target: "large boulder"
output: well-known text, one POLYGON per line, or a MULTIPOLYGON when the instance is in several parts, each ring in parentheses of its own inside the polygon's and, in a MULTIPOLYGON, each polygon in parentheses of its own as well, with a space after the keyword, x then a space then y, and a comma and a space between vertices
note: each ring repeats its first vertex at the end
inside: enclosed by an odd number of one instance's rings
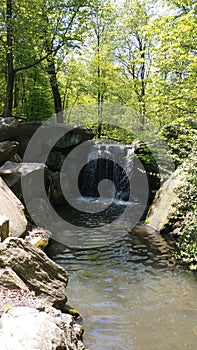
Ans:
POLYGON ((62 153, 62 152, 57 151, 53 151, 52 153, 51 151, 47 159, 46 164, 49 168, 55 171, 60 171, 63 163, 65 159, 65 157, 62 153))
POLYGON ((3 141, 5 142, 0 142, 0 167, 3 164, 7 161, 11 159, 17 152, 19 147, 19 143, 14 141, 3 141))
POLYGON ((171 232, 173 223, 173 218, 177 210, 177 202, 179 202, 179 197, 182 190, 186 182, 186 175, 187 173, 184 166, 177 169, 161 187, 157 193, 154 201, 150 208, 148 213, 147 220, 152 227, 158 231, 165 232, 171 232))
POLYGON ((9 235, 9 218, 7 216, 3 215, 0 214, 0 241, 2 241, 8 237, 9 235))
POLYGON ((64 314, 57 310, 44 311, 40 311, 35 308, 29 307, 21 307, 13 307, 1 316, 0 335, 0 348, 3 350, 11 350, 15 349, 20 350, 34 349, 41 350, 54 350, 58 349, 73 350, 81 350, 85 349, 81 339, 82 328, 74 322, 72 316, 64 314))
MULTIPOLYGON (((10 267, 5 267, 7 268, 1 268, 0 271, 0 289, 3 285, 3 288, 19 290, 28 291, 28 289, 26 285, 10 267)), ((0 310, 1 312, 1 308, 0 306, 0 310)), ((1 302, 0 304, 1 306, 1 302)))
POLYGON ((0 214, 5 216, 9 218, 9 235, 12 236, 20 237, 24 235, 26 231, 27 227, 27 221, 24 214, 24 207, 20 201, 13 193, 6 184, 0 176, 0 214))
POLYGON ((159 168, 156 160, 151 150, 145 142, 138 140, 133 141, 134 153, 136 157, 134 159, 134 169, 132 181, 133 181, 133 190, 137 197, 143 202, 143 198, 144 196, 142 182, 143 184, 143 175, 145 169, 146 173, 148 184, 149 191, 148 198, 148 203, 151 204, 155 196, 156 192, 160 186, 160 177, 159 168))
POLYGON ((47 181, 47 167, 42 163, 18 163, 7 161, 0 169, 0 176, 2 176, 5 182, 18 198, 22 199, 23 197, 22 195, 21 180, 23 177, 23 191, 25 191, 27 197, 32 197, 32 190, 34 197, 38 197, 42 196, 43 192, 42 181, 38 182, 37 179, 38 178, 42 179, 44 174, 45 182, 47 181), (36 184, 36 186, 32 188, 32 184, 36 184))
POLYGON ((68 278, 67 272, 57 264, 49 259, 44 252, 38 249, 28 242, 18 238, 10 237, 0 244, 0 268, 4 268, 8 267, 12 269, 25 284, 30 291, 34 291, 36 296, 47 304, 49 304, 60 309, 64 309, 67 300, 66 289, 68 278))
POLYGON ((20 144, 20 148, 19 153, 22 157, 30 140, 37 130, 41 127, 41 128, 36 137, 35 152, 35 157, 38 157, 39 150, 45 147, 54 147, 61 150, 70 147, 74 146, 80 143, 93 138, 94 134, 92 130, 88 128, 80 126, 72 126, 64 124, 50 123, 43 123, 38 121, 34 122, 20 122, 13 119, 15 118, 0 118, 0 141, 18 141, 20 144))
POLYGON ((1 116, 0 119, 0 141, 5 141, 9 140, 14 141, 15 139, 12 131, 19 123, 19 121, 13 117, 11 117, 5 118, 1 116))

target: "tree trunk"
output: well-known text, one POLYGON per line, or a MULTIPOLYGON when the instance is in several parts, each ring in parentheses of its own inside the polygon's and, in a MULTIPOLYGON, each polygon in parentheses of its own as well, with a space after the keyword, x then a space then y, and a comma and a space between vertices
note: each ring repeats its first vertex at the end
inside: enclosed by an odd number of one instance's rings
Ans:
POLYGON ((50 79, 50 83, 52 91, 54 103, 54 106, 56 115, 56 119, 57 123, 64 123, 63 114, 62 102, 58 84, 56 71, 55 66, 54 58, 52 57, 51 56, 48 60, 48 67, 47 71, 49 75, 50 79))
POLYGON ((142 128, 144 128, 145 121, 146 109, 145 98, 146 92, 145 79, 146 73, 145 56, 145 50, 146 46, 144 44, 144 47, 142 49, 141 58, 142 58, 141 75, 141 120, 142 128))
POLYGON ((13 32, 12 24, 11 19, 12 21, 12 0, 7 0, 6 7, 6 15, 7 35, 7 57, 6 55, 7 63, 7 82, 6 93, 4 109, 4 116, 9 118, 12 114, 13 100, 13 95, 14 83, 15 73, 13 63, 13 45, 12 30, 13 32))
POLYGON ((97 79, 98 83, 97 90, 97 99, 98 117, 98 121, 97 136, 99 140, 101 138, 102 130, 103 117, 102 114, 102 102, 101 83, 101 68, 100 49, 100 29, 98 21, 97 24, 97 62, 97 79))

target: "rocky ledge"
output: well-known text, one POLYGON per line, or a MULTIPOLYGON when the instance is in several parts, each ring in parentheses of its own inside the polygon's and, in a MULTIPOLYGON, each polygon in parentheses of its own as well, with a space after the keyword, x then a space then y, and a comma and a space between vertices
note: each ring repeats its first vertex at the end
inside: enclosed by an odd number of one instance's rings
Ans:
POLYGON ((0 245, 0 317, 0 349, 7 350, 11 350, 15 349, 20 350, 34 349, 43 350, 81 350, 85 349, 82 339, 83 327, 76 323, 74 316, 74 311, 66 304, 67 300, 66 289, 68 278, 67 272, 61 267, 49 259, 45 253, 28 242, 21 238, 11 237, 7 237, 0 245))

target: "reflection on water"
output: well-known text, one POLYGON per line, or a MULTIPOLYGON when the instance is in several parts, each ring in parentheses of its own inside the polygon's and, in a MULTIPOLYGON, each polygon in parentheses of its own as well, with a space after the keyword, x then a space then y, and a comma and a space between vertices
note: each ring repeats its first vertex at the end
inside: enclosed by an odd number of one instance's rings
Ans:
POLYGON ((197 285, 195 276, 174 265, 171 256, 171 248, 160 236, 138 233, 125 234, 118 242, 96 248, 83 250, 67 248, 53 256, 54 260, 63 266, 69 272, 70 278, 68 285, 67 292, 70 304, 80 311, 85 329, 85 335, 84 339, 88 349, 93 350, 181 350, 196 350, 197 336, 197 285))

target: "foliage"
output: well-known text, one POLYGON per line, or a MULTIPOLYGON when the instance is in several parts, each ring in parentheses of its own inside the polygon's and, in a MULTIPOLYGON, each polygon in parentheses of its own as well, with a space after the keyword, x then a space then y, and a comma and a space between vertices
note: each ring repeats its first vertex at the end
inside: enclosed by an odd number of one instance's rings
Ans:
POLYGON ((178 252, 176 256, 179 260, 185 263, 193 270, 197 270, 197 122, 194 118, 188 117, 187 119, 182 117, 183 118, 178 118, 164 127, 162 133, 168 143, 170 150, 170 154, 176 166, 181 166, 184 172, 184 183, 179 190, 179 196, 178 200, 174 205, 175 211, 169 223, 177 234, 177 242, 178 252))
MULTIPOLYGON (((134 141, 135 137, 130 128, 121 128, 120 126, 116 126, 106 123, 102 123, 101 130, 101 134, 102 142, 108 141, 109 142, 113 141, 124 144, 130 144, 134 141)), ((95 133, 96 136, 97 134, 97 132, 100 125, 97 123, 91 124, 93 123, 87 123, 86 126, 91 128, 95 133)))
POLYGON ((162 130, 161 133, 166 140, 169 146, 171 156, 174 162, 176 167, 182 163, 187 158, 189 154, 193 152, 193 150, 197 148, 197 121, 190 117, 186 118, 182 117, 176 119, 171 123, 167 124, 162 130))
POLYGON ((197 60, 195 44, 197 37, 197 24, 195 12, 192 10, 179 16, 176 13, 170 16, 161 16, 153 21, 148 28, 149 34, 154 36, 155 44, 152 50, 152 63, 150 79, 150 83, 147 90, 149 109, 149 116, 161 126, 166 122, 173 120, 174 116, 187 118, 189 116, 195 118, 196 114, 196 100, 197 96, 196 91, 197 60))
MULTIPOLYGON (((161 3, 167 6, 167 11, 158 11, 158 1, 140 0, 109 1, 105 0, 70 0, 66 2, 61 0, 34 0, 30 1, 18 0, 2 0, 0 6, 0 107, 2 111, 8 97, 13 114, 24 115, 29 119, 48 119, 54 112, 58 110, 56 103, 59 97, 59 106, 66 110, 65 123, 83 123, 91 127, 103 138, 110 138, 123 143, 132 143, 137 134, 142 135, 148 126, 147 120, 161 129, 176 167, 187 160, 188 178, 182 191, 175 219, 181 228, 179 240, 180 258, 195 268, 196 246, 196 179, 195 181, 197 138, 196 106, 197 94, 196 84, 197 76, 197 8, 195 0, 165 0, 161 3), (113 112, 111 108, 105 110, 104 103, 121 106, 122 110, 113 112), (13 5, 8 19, 7 4, 13 5), (77 108, 74 117, 72 113, 73 107, 77 108), (91 110, 89 103, 94 105, 91 110)), ((162 146, 142 137, 152 152, 146 146, 142 147, 139 156, 142 161, 154 165, 152 153, 156 154, 158 148, 160 153, 162 146)), ((166 151, 164 147, 160 162, 165 169, 166 151)), ((155 133, 151 139, 156 139, 155 133)))
POLYGON ((177 243, 178 251, 176 257, 186 264, 188 264, 191 270, 197 270, 197 175, 197 147, 195 151, 184 164, 184 167, 187 175, 186 178, 185 183, 180 193, 179 201, 176 205, 176 213, 174 217, 175 223, 174 225, 175 229, 178 229, 178 239, 177 243))

